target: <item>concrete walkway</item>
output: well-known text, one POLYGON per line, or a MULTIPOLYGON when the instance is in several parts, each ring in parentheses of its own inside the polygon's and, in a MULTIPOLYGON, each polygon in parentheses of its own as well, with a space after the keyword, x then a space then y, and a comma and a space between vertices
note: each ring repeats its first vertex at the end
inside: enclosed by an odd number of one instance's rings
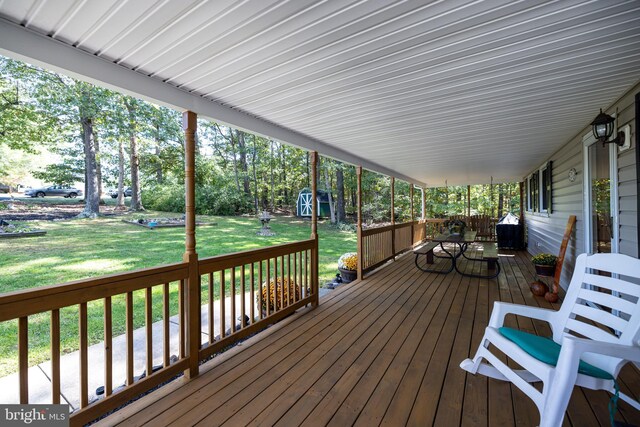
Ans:
MULTIPOLYGON (((79 408, 79 350, 61 357, 61 403, 68 403, 74 410, 79 408)), ((28 372, 29 386, 29 403, 51 403, 51 362, 47 361, 30 368, 28 372)), ((97 398, 96 389, 104 384, 104 343, 100 342, 88 348, 89 369, 88 375, 89 402, 97 398)), ((113 356, 112 373, 112 382, 114 390, 124 382, 126 377, 126 336, 123 334, 112 339, 113 356)), ((146 329, 142 327, 134 331, 134 376, 139 376, 145 371, 146 361, 146 329)), ((5 404, 19 403, 19 381, 18 372, 0 379, 0 403, 5 404)), ((163 348, 163 321, 157 321, 152 326, 153 354, 153 366, 162 364, 163 348)), ((170 318, 170 354, 178 356, 179 326, 177 315, 170 318)), ((201 308, 201 335, 202 343, 209 342, 208 327, 208 306, 204 304, 201 308)), ((214 304, 214 336, 220 334, 219 299, 214 304)), ((226 311, 225 328, 230 328, 231 298, 225 298, 226 311)), ((251 302, 250 293, 245 293, 246 314, 249 315, 251 302)), ((240 295, 236 295, 236 318, 240 317, 240 295)), ((320 297, 331 291, 320 288, 320 297)))

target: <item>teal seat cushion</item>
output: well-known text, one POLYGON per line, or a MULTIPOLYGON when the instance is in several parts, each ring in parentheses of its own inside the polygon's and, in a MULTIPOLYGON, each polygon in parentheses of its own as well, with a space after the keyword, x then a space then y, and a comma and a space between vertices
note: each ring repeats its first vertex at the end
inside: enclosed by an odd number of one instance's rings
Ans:
MULTIPOLYGON (((507 327, 500 327, 499 331, 501 335, 513 342, 529 355, 540 361, 553 366, 556 366, 559 357, 561 346, 552 340, 548 338, 535 335, 507 327)), ((603 370, 581 360, 579 364, 579 373, 593 377, 609 380, 615 379, 610 374, 603 370)))

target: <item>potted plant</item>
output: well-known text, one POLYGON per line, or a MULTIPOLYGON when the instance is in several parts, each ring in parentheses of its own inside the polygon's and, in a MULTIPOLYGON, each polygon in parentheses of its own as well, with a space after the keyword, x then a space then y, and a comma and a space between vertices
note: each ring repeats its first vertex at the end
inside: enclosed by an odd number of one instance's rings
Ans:
POLYGON ((464 221, 457 219, 452 219, 444 222, 444 226, 449 229, 448 230, 451 235, 459 235, 463 234, 466 227, 466 223, 464 221))
POLYGON ((341 256, 338 261, 338 269, 340 273, 343 283, 349 283, 357 278, 357 253, 346 253, 341 256))
POLYGON ((534 264, 535 268, 537 274, 543 276, 553 276, 555 272, 557 257, 554 255, 546 253, 541 253, 532 257, 532 263, 534 264))

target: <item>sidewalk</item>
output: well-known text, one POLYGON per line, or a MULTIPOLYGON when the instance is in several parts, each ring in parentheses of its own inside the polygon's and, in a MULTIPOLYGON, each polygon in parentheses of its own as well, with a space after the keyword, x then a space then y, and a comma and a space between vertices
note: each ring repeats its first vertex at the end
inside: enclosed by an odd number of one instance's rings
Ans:
MULTIPOLYGON (((61 357, 61 403, 68 403, 74 410, 79 408, 79 350, 61 357)), ((30 368, 28 372, 29 384, 29 403, 51 403, 51 362, 47 361, 30 368)), ((88 348, 89 371, 88 375, 89 402, 97 397, 95 393, 97 388, 104 385, 104 343, 100 342, 88 348)), ((124 382, 126 377, 126 337, 125 334, 112 338, 112 382, 114 390, 124 382)), ((0 379, 0 404, 19 404, 19 380, 18 373, 14 373, 0 379)), ((145 371, 146 361, 146 329, 142 327, 134 331, 134 376, 139 376, 145 371)), ((153 365, 162 364, 163 346, 163 321, 157 321, 152 326, 153 352, 153 365)), ((170 355, 178 355, 178 338, 179 332, 178 315, 170 317, 170 355)), ((204 304, 201 308, 201 343, 209 342, 208 327, 208 306, 204 304)), ((219 325, 220 321, 219 312, 220 303, 217 299, 214 303, 214 336, 220 334, 219 325)), ((230 328, 231 298, 225 298, 225 328, 230 328)), ((250 293, 245 293, 246 315, 250 314, 250 293)), ((236 295, 236 325, 240 312, 240 295, 236 295)), ((320 297, 329 291, 325 289, 320 289, 320 297)))

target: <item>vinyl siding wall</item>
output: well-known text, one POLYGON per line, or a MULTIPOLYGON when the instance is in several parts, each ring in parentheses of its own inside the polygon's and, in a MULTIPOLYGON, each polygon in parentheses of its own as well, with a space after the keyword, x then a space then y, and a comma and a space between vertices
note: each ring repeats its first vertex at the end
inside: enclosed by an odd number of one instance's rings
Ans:
MULTIPOLYGON (((525 212, 528 241, 528 250, 532 255, 542 252, 558 254, 568 217, 572 214, 577 215, 577 222, 566 255, 561 282, 562 287, 566 288, 570 280, 577 255, 585 251, 583 211, 583 136, 592 130, 588 127, 580 132, 551 157, 540 163, 540 167, 548 160, 553 160, 552 173, 552 214, 525 212), (569 181, 568 176, 570 168, 576 168, 577 176, 574 182, 569 181)), ((618 109, 620 129, 628 123, 631 127, 631 148, 618 154, 618 159, 620 240, 619 244, 620 252, 638 258, 637 201, 636 161, 635 96, 640 90, 640 82, 606 111, 611 115, 618 109)))

